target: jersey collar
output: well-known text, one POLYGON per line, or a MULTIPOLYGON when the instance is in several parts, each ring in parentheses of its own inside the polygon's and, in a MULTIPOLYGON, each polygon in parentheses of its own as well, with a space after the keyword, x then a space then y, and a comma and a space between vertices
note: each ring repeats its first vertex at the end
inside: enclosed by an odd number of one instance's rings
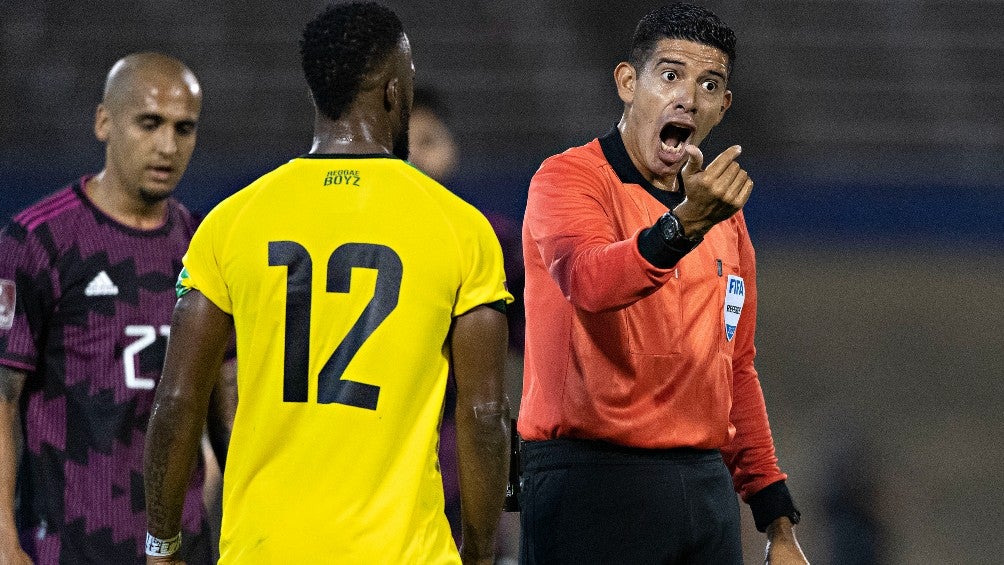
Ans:
POLYGON ((174 224, 173 197, 169 197, 165 220, 159 227, 148 229, 142 229, 123 224, 106 213, 97 206, 84 191, 85 185, 95 174, 85 174, 77 182, 72 185, 72 189, 77 197, 94 216, 98 224, 107 224, 112 226, 116 229, 129 235, 139 237, 161 237, 171 232, 174 224))

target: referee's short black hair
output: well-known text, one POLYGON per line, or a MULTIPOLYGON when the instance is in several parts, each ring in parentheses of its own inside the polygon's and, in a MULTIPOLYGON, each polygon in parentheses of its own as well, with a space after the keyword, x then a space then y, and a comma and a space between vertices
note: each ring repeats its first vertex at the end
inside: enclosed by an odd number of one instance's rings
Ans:
POLYGON ((734 32, 712 12, 706 8, 684 3, 675 3, 652 10, 639 21, 634 34, 628 62, 637 69, 641 67, 651 55, 658 41, 665 38, 689 40, 719 49, 728 56, 728 69, 730 76, 735 55, 736 40, 734 32))
POLYGON ((318 110, 332 120, 337 120, 350 105, 358 93, 364 76, 381 63, 396 49, 404 32, 400 20, 392 10, 374 2, 351 2, 331 5, 306 24, 300 44, 301 60, 306 79, 318 110))

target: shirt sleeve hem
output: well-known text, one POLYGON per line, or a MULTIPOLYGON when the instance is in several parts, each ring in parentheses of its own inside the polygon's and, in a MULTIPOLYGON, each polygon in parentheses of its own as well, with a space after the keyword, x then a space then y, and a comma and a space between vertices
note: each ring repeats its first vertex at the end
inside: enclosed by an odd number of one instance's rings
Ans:
POLYGON ((778 518, 787 516, 796 524, 800 519, 800 513, 795 506, 784 479, 771 484, 750 496, 747 501, 751 510, 757 530, 764 533, 769 525, 778 518))
POLYGON ((500 312, 501 313, 508 316, 508 304, 514 300, 507 298, 498 298, 500 299, 482 302, 475 304, 469 308, 466 308, 461 311, 458 311, 452 315, 454 319, 470 312, 480 306, 485 306, 500 312))

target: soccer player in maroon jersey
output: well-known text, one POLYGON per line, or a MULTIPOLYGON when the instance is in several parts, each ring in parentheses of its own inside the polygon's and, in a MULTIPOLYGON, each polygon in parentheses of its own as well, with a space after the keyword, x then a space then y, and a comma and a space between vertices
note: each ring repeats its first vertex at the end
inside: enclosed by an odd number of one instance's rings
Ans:
MULTIPOLYGON (((167 341, 175 298, 174 283, 197 220, 171 196, 192 155, 203 95, 194 73, 178 60, 156 53, 137 53, 121 59, 111 68, 95 118, 95 135, 107 147, 104 168, 51 195, 16 215, 0 234, 0 378, 0 562, 75 563, 142 563, 146 529, 142 469, 145 433, 167 341), (23 438, 26 469, 15 526, 14 495, 16 470, 23 438)), ((201 465, 188 488, 184 516, 187 557, 190 564, 211 562, 210 536, 201 497, 201 465)), ((208 426, 218 454, 224 453, 235 396, 229 379, 221 379, 208 426)))

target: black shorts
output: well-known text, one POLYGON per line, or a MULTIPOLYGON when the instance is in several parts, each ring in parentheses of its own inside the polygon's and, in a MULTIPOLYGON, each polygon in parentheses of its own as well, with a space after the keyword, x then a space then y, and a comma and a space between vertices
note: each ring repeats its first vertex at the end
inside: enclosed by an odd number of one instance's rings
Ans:
POLYGON ((689 449, 654 450, 623 447, 596 441, 559 439, 524 443, 522 485, 520 497, 522 538, 520 562, 526 565, 547 564, 713 564, 717 565, 742 564, 739 506, 729 473, 718 451, 689 449))

